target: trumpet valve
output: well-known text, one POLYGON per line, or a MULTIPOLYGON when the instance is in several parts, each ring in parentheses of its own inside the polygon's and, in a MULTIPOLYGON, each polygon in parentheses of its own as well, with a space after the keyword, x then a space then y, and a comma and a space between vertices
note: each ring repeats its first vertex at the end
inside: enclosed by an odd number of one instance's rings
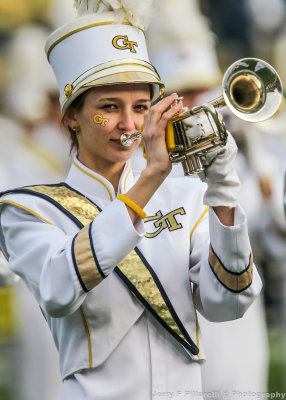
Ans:
POLYGON ((185 97, 179 97, 175 99, 171 105, 171 107, 175 106, 178 102, 182 102, 184 98, 185 97))

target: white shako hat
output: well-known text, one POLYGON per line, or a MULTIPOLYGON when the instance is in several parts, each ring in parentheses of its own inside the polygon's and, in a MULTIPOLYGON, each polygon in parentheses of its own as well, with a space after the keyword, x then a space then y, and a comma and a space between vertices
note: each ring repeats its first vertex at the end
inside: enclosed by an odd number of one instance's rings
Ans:
POLYGON ((59 28, 49 36, 45 48, 48 59, 54 71, 60 91, 60 102, 63 115, 68 107, 76 97, 91 87, 123 83, 150 83, 153 87, 153 100, 163 94, 163 85, 156 70, 150 63, 147 51, 144 29, 146 29, 150 15, 152 0, 77 0, 73 2, 77 9, 78 15, 73 21, 59 28))
POLYGON ((156 0, 155 7, 158 11, 156 15, 151 21, 147 34, 147 43, 151 62, 160 72, 161 78, 165 85, 165 89, 167 93, 177 92, 190 89, 209 89, 218 85, 221 83, 221 73, 216 52, 214 35, 211 31, 207 20, 201 13, 197 0, 156 0))
POLYGON ((48 30, 42 26, 37 24, 30 24, 19 27, 14 33, 9 44, 9 52, 8 56, 11 66, 9 71, 10 76, 4 96, 5 100, 3 103, 7 112, 12 114, 13 118, 36 122, 46 116, 47 108, 49 104, 48 95, 53 93, 56 95, 58 91, 57 83, 54 75, 46 60, 43 50, 46 40, 48 34, 48 30))

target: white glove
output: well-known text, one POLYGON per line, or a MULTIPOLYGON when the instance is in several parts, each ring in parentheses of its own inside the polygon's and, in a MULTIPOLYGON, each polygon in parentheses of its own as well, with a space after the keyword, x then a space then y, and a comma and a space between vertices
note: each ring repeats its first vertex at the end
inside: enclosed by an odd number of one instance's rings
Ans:
POLYGON ((205 155, 202 161, 206 169, 204 175, 199 175, 200 179, 208 184, 207 190, 204 195, 204 204, 212 207, 219 206, 236 207, 238 203, 240 188, 241 184, 236 171, 234 167, 236 154, 237 154, 237 146, 231 134, 228 131, 228 137, 226 147, 215 149, 205 155))

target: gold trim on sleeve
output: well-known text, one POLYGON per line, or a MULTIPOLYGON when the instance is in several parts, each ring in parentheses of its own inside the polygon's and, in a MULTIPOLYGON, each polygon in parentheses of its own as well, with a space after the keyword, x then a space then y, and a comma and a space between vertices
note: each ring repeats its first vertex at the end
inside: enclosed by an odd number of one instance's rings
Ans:
MULTIPOLYGON (((192 290, 192 285, 190 282, 190 288, 192 299, 195 314, 196 326, 196 343, 198 350, 200 347, 200 337, 199 333, 200 333, 199 329, 199 325, 198 320, 197 311, 194 298, 193 289, 192 290)), ((200 352, 199 352, 197 356, 199 361, 201 359, 200 352)))
POLYGON ((253 256, 252 251, 250 256, 249 265, 240 273, 232 272, 226 269, 226 268, 221 261, 214 252, 210 245, 209 256, 209 262, 212 269, 217 278, 222 284, 224 286, 228 289, 234 292, 238 293, 244 290, 249 287, 252 281, 253 263, 253 256))
POLYGON ((83 306, 80 306, 80 309, 84 324, 86 329, 88 344, 89 362, 89 368, 92 368, 93 359, 92 350, 91 337, 89 325, 84 311, 83 306))
POLYGON ((3 203, 12 205, 22 209, 33 215, 37 217, 43 221, 51 225, 54 225, 51 222, 46 219, 42 217, 37 213, 30 209, 15 202, 7 200, 1 200, 0 203, 3 203))
POLYGON ((91 290, 99 284, 103 279, 103 277, 99 271, 96 263, 94 257, 91 247, 89 232, 89 225, 87 225, 79 232, 75 239, 74 246, 74 253, 76 265, 82 281, 88 291, 91 290))
POLYGON ((198 226, 199 224, 202 220, 204 216, 205 216, 209 209, 209 207, 206 207, 202 214, 201 215, 196 222, 190 234, 190 241, 192 238, 193 234, 195 230, 198 226))

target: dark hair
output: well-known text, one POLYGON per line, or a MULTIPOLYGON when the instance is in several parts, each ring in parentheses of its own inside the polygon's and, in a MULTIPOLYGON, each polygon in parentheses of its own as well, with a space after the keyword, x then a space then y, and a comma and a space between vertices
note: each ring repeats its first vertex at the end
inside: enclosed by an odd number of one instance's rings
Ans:
MULTIPOLYGON (((68 108, 77 111, 81 111, 84 105, 85 99, 87 95, 91 89, 88 89, 75 98, 68 108)), ((64 122, 64 118, 62 118, 62 124, 69 133, 70 138, 71 142, 70 151, 70 155, 73 151, 77 151, 75 152, 78 153, 79 147, 77 135, 77 132, 73 130, 68 126, 66 126, 64 122)))

